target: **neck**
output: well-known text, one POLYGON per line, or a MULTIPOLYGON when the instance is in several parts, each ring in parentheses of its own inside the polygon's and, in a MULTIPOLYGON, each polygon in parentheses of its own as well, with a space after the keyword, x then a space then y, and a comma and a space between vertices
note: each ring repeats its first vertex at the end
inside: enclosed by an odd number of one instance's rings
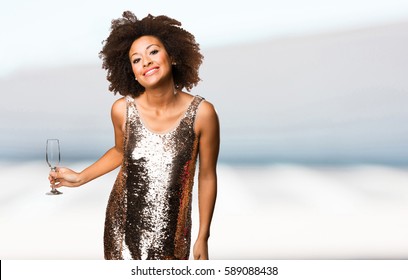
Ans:
POLYGON ((143 95, 145 100, 148 105, 157 108, 164 108, 168 106, 169 105, 174 103, 177 97, 177 94, 175 94, 176 90, 173 83, 172 84, 165 87, 154 88, 146 89, 143 95))

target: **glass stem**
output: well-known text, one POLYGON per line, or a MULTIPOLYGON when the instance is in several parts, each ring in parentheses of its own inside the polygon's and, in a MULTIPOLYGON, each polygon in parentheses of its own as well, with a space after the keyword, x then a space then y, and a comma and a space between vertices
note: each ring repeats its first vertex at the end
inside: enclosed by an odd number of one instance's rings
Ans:
MULTIPOLYGON (((55 188, 55 184, 53 181, 52 186, 52 190, 57 190, 55 188)), ((52 172, 56 172, 56 167, 52 167, 51 170, 52 172)))

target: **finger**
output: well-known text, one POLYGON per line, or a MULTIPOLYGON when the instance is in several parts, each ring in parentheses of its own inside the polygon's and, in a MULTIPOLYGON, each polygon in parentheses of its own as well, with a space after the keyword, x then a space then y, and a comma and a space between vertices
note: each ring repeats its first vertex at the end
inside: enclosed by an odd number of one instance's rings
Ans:
POLYGON ((76 185, 75 184, 64 179, 56 179, 55 182, 57 183, 55 183, 58 188, 61 187, 74 187, 78 186, 76 185))
POLYGON ((64 180, 57 179, 56 181, 55 179, 54 188, 67 187, 71 187, 71 184, 68 182, 64 180))
POLYGON ((48 179, 51 184, 55 183, 55 179, 53 177, 49 176, 48 179))
POLYGON ((54 171, 52 171, 48 174, 55 179, 59 179, 63 177, 63 174, 58 170, 54 171))
POLYGON ((53 171, 50 171, 49 173, 49 177, 53 178, 53 179, 57 177, 57 172, 53 171))
POLYGON ((55 187, 58 188, 66 186, 66 182, 64 180, 60 179, 56 179, 54 182, 55 187))

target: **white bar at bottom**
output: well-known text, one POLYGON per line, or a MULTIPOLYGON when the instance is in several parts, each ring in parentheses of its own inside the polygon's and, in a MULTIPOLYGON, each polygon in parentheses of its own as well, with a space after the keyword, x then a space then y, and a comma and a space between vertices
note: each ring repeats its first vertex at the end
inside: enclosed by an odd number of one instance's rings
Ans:
POLYGON ((184 279, 192 280, 199 279, 234 279, 257 280, 268 279, 291 280, 304 280, 311 279, 315 280, 360 279, 381 280, 385 279, 400 280, 408 280, 408 260, 221 260, 199 261, 92 261, 68 261, 52 260, 48 261, 38 260, 29 261, 3 260, 1 264, 1 280, 39 279, 43 280, 86 279, 160 279, 167 280, 175 279, 179 280, 184 279))

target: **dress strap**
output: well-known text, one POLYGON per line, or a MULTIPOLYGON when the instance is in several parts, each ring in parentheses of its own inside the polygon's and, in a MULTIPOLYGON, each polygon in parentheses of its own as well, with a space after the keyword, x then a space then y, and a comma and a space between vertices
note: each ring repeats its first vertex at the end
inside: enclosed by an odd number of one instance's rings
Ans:
POLYGON ((198 95, 196 95, 192 101, 185 114, 185 116, 184 120, 193 131, 194 131, 196 115, 199 108, 199 106, 205 99, 202 97, 198 95))
POLYGON ((205 100, 204 98, 198 95, 196 95, 190 105, 186 113, 188 116, 193 118, 194 119, 197 113, 199 106, 201 103, 201 102, 205 100))
POLYGON ((123 143, 124 147, 124 152, 127 157, 128 146, 129 138, 130 128, 129 128, 131 120, 134 119, 135 112, 134 103, 134 99, 132 96, 128 95, 125 96, 126 106, 126 115, 125 122, 124 141, 123 143))
POLYGON ((127 104, 132 103, 134 102, 134 98, 132 96, 128 95, 125 96, 126 102, 127 104))

